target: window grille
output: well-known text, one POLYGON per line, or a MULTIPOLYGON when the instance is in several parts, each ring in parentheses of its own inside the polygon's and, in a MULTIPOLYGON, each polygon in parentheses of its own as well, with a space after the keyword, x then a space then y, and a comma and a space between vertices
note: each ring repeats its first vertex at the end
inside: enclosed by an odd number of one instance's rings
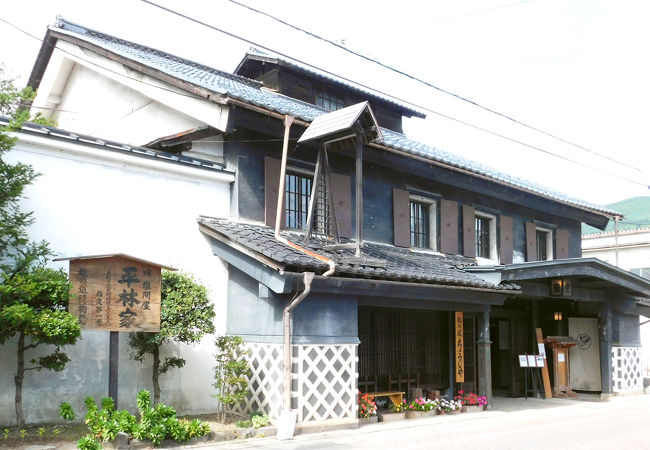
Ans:
POLYGON ((476 256, 489 259, 490 257, 490 218, 477 216, 475 218, 476 249, 476 256))
POLYGON ((537 258, 538 261, 543 261, 547 260, 548 256, 547 239, 547 232, 545 231, 537 230, 536 233, 537 258))
MULTIPOLYGON (((309 210, 309 203, 313 184, 312 177, 300 174, 287 172, 285 182, 285 201, 286 227, 294 229, 305 229, 309 210)), ((321 181, 318 186, 313 218, 312 223, 312 231, 317 234, 325 236, 329 234, 329 205, 327 199, 327 192, 325 183, 326 177, 321 174, 321 181)))
POLYGON ((429 205, 424 203, 414 201, 410 201, 410 228, 411 246, 419 248, 429 248, 429 231, 430 227, 429 220, 429 205))
POLYGON ((327 110, 332 111, 336 110, 341 109, 345 106, 342 98, 332 94, 323 90, 316 91, 316 96, 315 100, 316 105, 327 110))

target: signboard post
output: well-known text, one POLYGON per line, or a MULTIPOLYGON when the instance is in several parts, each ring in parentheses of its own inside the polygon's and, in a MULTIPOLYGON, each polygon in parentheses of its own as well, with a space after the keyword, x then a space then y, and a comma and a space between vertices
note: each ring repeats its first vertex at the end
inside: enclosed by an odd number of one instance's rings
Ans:
POLYGON ((455 381, 458 383, 464 383, 464 343, 463 312, 455 312, 455 381))
POLYGON ((69 303, 69 312, 77 317, 83 330, 106 331, 110 332, 109 345, 109 396, 113 398, 117 409, 119 342, 119 332, 160 332, 161 286, 161 269, 176 270, 172 268, 123 254, 111 254, 56 259, 69 261, 69 274, 72 287, 69 303))

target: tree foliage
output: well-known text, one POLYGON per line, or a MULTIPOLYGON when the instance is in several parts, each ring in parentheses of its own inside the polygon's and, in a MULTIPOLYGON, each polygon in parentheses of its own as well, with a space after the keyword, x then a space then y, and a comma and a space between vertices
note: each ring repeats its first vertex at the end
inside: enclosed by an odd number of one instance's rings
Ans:
POLYGON ((225 423, 225 418, 226 408, 236 405, 245 399, 248 394, 248 379, 247 377, 250 372, 249 364, 245 357, 247 353, 243 347, 243 339, 239 336, 219 336, 216 340, 217 353, 216 354, 215 381, 214 385, 217 389, 217 397, 220 402, 221 420, 225 423))
POLYGON ((34 222, 33 213, 21 211, 20 204, 25 189, 38 175, 30 165, 22 163, 8 163, 5 158, 6 153, 12 149, 17 140, 7 132, 19 129, 24 121, 30 120, 47 125, 51 122, 39 116, 31 117, 27 107, 36 94, 30 88, 18 89, 11 80, 0 80, 0 114, 12 118, 7 127, 0 127, 0 345, 4 345, 9 339, 17 337, 17 357, 15 405, 18 426, 24 426, 22 406, 22 388, 25 372, 31 370, 63 370, 70 358, 61 350, 62 346, 75 343, 80 333, 80 327, 76 318, 66 311, 70 286, 65 272, 44 267, 51 252, 47 243, 30 241, 27 228, 34 222), (31 366, 26 366, 25 353, 43 344, 54 345, 53 352, 30 360, 31 366))
POLYGON ((204 335, 215 332, 213 322, 215 315, 214 308, 209 300, 206 288, 194 280, 191 275, 180 272, 162 271, 161 300, 161 316, 160 333, 131 333, 129 337, 129 344, 132 349, 131 358, 143 363, 145 356, 150 354, 153 358, 152 379, 154 390, 154 404, 158 403, 160 398, 159 375, 164 373, 173 368, 182 368, 185 364, 185 360, 179 356, 173 355, 167 356, 162 364, 160 360, 160 347, 166 342, 170 340, 187 344, 198 343, 204 335))

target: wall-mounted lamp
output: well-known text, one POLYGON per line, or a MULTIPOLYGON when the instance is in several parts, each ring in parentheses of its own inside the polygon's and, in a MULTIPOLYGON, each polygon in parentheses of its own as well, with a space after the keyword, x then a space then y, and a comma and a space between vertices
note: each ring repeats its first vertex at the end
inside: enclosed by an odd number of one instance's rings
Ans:
POLYGON ((550 280, 551 282, 551 296, 560 296, 558 297, 567 296, 572 296, 572 287, 571 280, 566 278, 554 278, 550 280))
POLYGON ((561 321, 562 319, 562 312, 554 312, 554 316, 553 316, 555 321, 561 321))

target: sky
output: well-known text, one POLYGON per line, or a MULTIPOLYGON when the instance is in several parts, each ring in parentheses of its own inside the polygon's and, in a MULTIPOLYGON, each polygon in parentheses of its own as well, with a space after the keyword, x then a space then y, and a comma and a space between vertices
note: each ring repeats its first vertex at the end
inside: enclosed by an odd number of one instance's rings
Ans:
POLYGON ((244 42, 140 0, 114 0, 108 3, 73 0, 35 0, 5 4, 0 11, 0 58, 6 73, 26 82, 48 25, 59 15, 68 20, 231 72, 252 43, 287 55, 416 105, 427 114, 427 119, 405 119, 404 130, 409 137, 595 204, 607 204, 630 197, 650 195, 650 129, 648 125, 650 101, 650 60, 647 56, 650 28, 646 24, 650 11, 650 3, 633 0, 577 0, 349 1, 331 0, 327 2, 237 0, 374 59, 455 95, 451 95, 391 71, 227 0, 150 0, 175 11, 250 41, 244 42), (459 99, 458 95, 554 136, 543 134, 459 99))

